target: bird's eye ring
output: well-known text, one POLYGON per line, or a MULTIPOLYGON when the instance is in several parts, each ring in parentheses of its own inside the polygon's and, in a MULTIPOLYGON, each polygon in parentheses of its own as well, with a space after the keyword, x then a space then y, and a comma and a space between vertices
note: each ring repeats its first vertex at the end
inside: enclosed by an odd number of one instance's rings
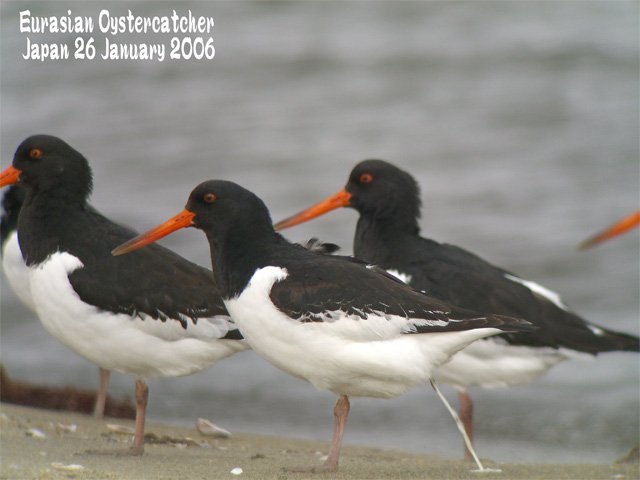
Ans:
POLYGON ((216 196, 212 193, 206 193, 203 198, 206 203, 211 203, 215 201, 216 200, 216 196))
POLYGON ((371 174, 367 173, 363 173, 360 177, 360 182, 365 184, 371 182, 373 178, 371 174))
POLYGON ((34 148, 30 150, 29 155, 31 158, 36 159, 40 158, 42 156, 42 152, 41 150, 37 148, 34 148))

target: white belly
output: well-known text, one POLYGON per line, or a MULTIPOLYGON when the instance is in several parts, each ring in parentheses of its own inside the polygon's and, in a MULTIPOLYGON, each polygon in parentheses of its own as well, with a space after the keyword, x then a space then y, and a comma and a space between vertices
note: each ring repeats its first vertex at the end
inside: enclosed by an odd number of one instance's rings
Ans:
POLYGON ((225 302, 230 314, 253 349, 266 360, 287 373, 310 382, 319 389, 327 389, 337 394, 386 398, 398 396, 414 386, 427 382, 431 376, 434 367, 445 362, 452 354, 477 339, 500 332, 492 328, 430 334, 401 334, 400 319, 385 318, 369 315, 369 319, 358 321, 344 316, 331 322, 314 322, 302 323, 291 319, 275 307, 268 296, 274 281, 287 277, 286 271, 276 267, 267 267, 256 271, 248 286, 240 296, 225 302))
POLYGON ((196 326, 190 321, 186 330, 176 321, 169 320, 165 322, 153 319, 143 314, 142 318, 102 311, 82 301, 72 287, 68 279, 68 274, 83 266, 79 259, 67 253, 56 253, 36 268, 29 268, 31 290, 38 315, 45 329, 58 340, 77 354, 106 369, 128 373, 140 378, 188 375, 212 366, 219 360, 247 348, 244 342, 229 340, 218 340, 228 329, 226 317, 200 318, 196 326))

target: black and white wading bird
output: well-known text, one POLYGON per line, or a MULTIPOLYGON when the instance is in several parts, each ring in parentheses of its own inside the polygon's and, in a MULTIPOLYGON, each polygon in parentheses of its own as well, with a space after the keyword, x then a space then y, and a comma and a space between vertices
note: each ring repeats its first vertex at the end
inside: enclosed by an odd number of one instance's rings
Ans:
MULTIPOLYGON (((3 212, 0 223, 0 235, 2 250, 2 267, 9 284, 16 295, 28 309, 37 314, 36 309, 31 293, 28 271, 19 246, 17 230, 19 212, 26 196, 26 189, 20 183, 11 185, 5 192, 2 201, 3 212)), ((99 367, 99 385, 93 412, 95 418, 103 418, 107 397, 107 393, 110 376, 110 371, 99 367)))
MULTIPOLYGON (((339 207, 355 208, 359 213, 353 246, 355 258, 377 266, 397 276, 414 288, 442 301, 472 310, 526 319, 538 328, 531 333, 510 332, 475 342, 454 356, 451 361, 435 370, 434 376, 437 381, 454 386, 458 390, 460 401, 460 414, 468 436, 472 439, 472 402, 468 392, 473 385, 488 388, 511 386, 529 383, 560 362, 581 355, 612 351, 639 351, 639 340, 635 336, 612 331, 584 320, 570 310, 556 293, 493 265, 461 248, 421 237, 418 222, 421 204, 418 184, 411 175, 387 162, 379 160, 365 160, 355 166, 344 189, 325 200, 276 224, 275 229, 280 230, 302 223, 339 207)), ((465 446, 465 458, 471 458, 469 450, 465 446)))
POLYGON ((19 182, 25 186, 27 192, 18 221, 18 236, 20 248, 27 267, 32 300, 40 320, 49 333, 74 352, 102 368, 131 374, 135 377, 136 425, 132 446, 124 450, 94 451, 90 453, 141 455, 144 450, 144 427, 148 393, 146 379, 187 375, 209 368, 221 359, 248 348, 225 308, 210 271, 188 261, 158 244, 127 257, 112 257, 111 249, 135 236, 135 232, 117 225, 88 206, 87 200, 92 190, 92 172, 85 157, 59 138, 45 135, 28 137, 18 148, 12 164, 0 174, 0 187, 19 182))
POLYGON ((400 395, 416 385, 430 381, 433 369, 446 361, 456 352, 477 339, 505 331, 530 331, 531 324, 507 316, 478 314, 445 304, 416 291, 376 267, 344 257, 318 254, 290 243, 274 230, 269 213, 264 203, 251 192, 231 182, 213 180, 202 183, 193 190, 184 211, 161 225, 115 249, 113 255, 120 255, 147 245, 180 228, 193 226, 204 231, 209 241, 214 275, 229 313, 253 349, 266 360, 287 373, 312 383, 316 388, 329 390, 339 397, 334 410, 335 428, 329 455, 325 463, 317 467, 300 467, 297 471, 335 471, 338 466, 339 451, 349 409, 349 396, 390 398, 400 395))

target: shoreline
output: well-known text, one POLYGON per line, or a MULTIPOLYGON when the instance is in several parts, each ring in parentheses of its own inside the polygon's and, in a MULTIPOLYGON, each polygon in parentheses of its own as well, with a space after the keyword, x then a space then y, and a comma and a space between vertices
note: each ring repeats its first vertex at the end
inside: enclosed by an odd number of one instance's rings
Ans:
POLYGON ((558 464, 493 462, 482 458, 486 468, 500 468, 501 472, 473 472, 474 464, 451 458, 408 453, 397 449, 382 449, 344 445, 341 452, 339 472, 312 474, 285 472, 282 467, 320 464, 322 455, 326 455, 330 443, 242 433, 234 433, 227 439, 202 435, 193 427, 179 426, 148 422, 146 430, 148 440, 142 457, 123 457, 90 455, 83 453, 88 449, 125 448, 131 439, 130 435, 111 431, 106 424, 115 424, 132 428, 133 421, 112 418, 96 419, 89 415, 25 407, 4 403, 0 407, 0 479, 120 479, 124 480, 197 479, 273 479, 284 480, 310 478, 319 479, 515 479, 638 479, 638 462, 606 464, 558 464), (243 473, 235 474, 230 472, 238 467, 243 473))

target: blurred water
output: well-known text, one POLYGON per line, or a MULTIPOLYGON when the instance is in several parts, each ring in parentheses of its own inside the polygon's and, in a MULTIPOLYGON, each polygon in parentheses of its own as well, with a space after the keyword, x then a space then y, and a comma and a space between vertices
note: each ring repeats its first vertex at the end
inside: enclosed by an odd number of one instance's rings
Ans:
MULTIPOLYGON (((638 334, 639 249, 637 231, 583 254, 573 249, 582 239, 639 207, 639 14, 637 2, 259 2, 141 2, 1 2, 0 163, 6 168, 21 140, 34 133, 57 134, 88 157, 96 175, 92 204, 113 219, 144 231, 181 210, 193 186, 207 178, 233 179, 263 197, 276 221, 333 193, 343 186, 353 164, 366 157, 386 158, 413 173, 423 187, 423 235, 464 247, 501 266, 558 291, 567 303, 587 318, 612 328, 638 334), (214 17, 215 58, 211 61, 68 61, 30 62, 21 58, 27 40, 18 31, 18 11, 28 8, 36 15, 96 15, 105 7, 114 14, 167 15, 173 10, 214 17)), ((492 391, 475 391, 477 448, 482 457, 511 460, 609 462, 639 441, 638 356, 631 354, 606 354, 591 362, 564 362, 531 386, 492 391)), ((275 369, 251 352, 231 357, 209 371, 188 377, 151 382, 150 419, 184 423, 203 415, 230 429, 330 440, 334 397, 275 369)), ((449 417, 426 385, 392 401, 354 399, 344 442, 455 456, 461 455, 461 442, 449 417)), ((72 354, 50 337, 3 283, 1 293, 2 362, 11 375, 26 381, 96 386, 97 368, 72 354)), ((338 243, 350 254, 356 213, 344 209, 285 233, 296 242, 314 235, 338 243)), ((203 234, 191 230, 174 234, 162 243, 206 266, 209 251, 203 234)), ((110 393, 132 396, 133 382, 129 376, 114 374, 110 393)), ((65 37, 43 35, 37 39, 59 42, 65 37)))

